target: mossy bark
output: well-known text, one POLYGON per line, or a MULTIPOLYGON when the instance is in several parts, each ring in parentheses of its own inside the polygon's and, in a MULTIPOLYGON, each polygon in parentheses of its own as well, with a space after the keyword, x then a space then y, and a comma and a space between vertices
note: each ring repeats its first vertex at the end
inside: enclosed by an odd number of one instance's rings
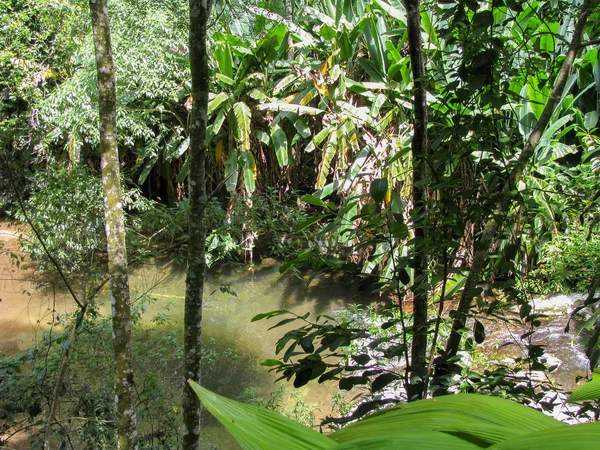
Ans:
POLYGON ((420 0, 405 0, 407 15, 407 26, 410 56, 414 87, 413 109, 414 113, 414 129, 412 145, 412 197, 414 206, 411 215, 413 222, 414 244, 412 251, 413 257, 418 263, 414 270, 413 285, 413 335, 410 366, 411 376, 411 382, 407 387, 408 400, 421 399, 424 394, 424 381, 427 370, 426 356, 427 346, 428 318, 428 278, 427 274, 428 258, 426 246, 426 233, 423 225, 425 221, 427 192, 426 185, 428 174, 426 159, 428 155, 427 118, 427 109, 425 85, 425 70, 421 35, 420 0))
POLYGON ((138 449, 138 442, 135 407, 135 390, 132 367, 132 358, 131 319, 124 218, 121 195, 120 177, 116 122, 116 97, 114 68, 111 44, 107 0, 90 0, 90 6, 97 68, 99 100, 101 164, 104 193, 105 222, 113 324, 113 343, 115 358, 115 398, 117 410, 117 448, 123 450, 138 449))
MULTIPOLYGON (((190 26, 189 39, 193 105, 190 126, 190 143, 188 154, 190 161, 189 184, 190 209, 188 251, 184 327, 184 380, 192 380, 200 384, 202 313, 205 273, 206 207, 208 199, 206 191, 206 135, 209 83, 208 60, 206 45, 207 22, 211 4, 211 0, 190 0, 190 26)), ((186 381, 183 394, 183 450, 196 450, 200 448, 200 405, 198 397, 186 381)))

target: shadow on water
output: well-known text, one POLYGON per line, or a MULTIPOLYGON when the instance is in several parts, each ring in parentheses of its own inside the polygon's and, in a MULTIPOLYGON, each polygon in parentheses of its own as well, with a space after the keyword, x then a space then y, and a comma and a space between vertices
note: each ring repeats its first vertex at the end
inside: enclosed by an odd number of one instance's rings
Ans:
MULTIPOLYGON (((202 383, 210 389, 231 398, 248 400, 248 396, 266 399, 281 389, 274 383, 278 376, 259 364, 261 360, 275 358, 275 346, 278 339, 288 330, 294 328, 294 323, 269 331, 268 328, 278 322, 280 318, 250 322, 255 315, 273 310, 286 309, 300 315, 309 312, 312 319, 321 314, 332 314, 352 303, 368 303, 374 300, 359 294, 355 285, 347 282, 341 283, 325 278, 313 281, 309 287, 300 279, 291 274, 281 274, 272 266, 258 266, 251 269, 237 265, 217 267, 207 275, 203 313, 203 343, 208 360, 204 363, 202 383)), ((132 296, 136 304, 145 303, 145 311, 141 318, 141 324, 152 328, 163 317, 169 317, 169 327, 181 336, 184 311, 185 271, 172 265, 148 265, 133 271, 130 280, 132 296)), ((330 398, 338 390, 335 383, 318 384, 310 383, 297 391, 286 384, 287 389, 294 392, 295 399, 290 399, 289 392, 282 401, 280 409, 290 412, 298 398, 315 413, 315 424, 331 412, 330 398)), ((223 440, 222 432, 217 428, 207 430, 207 434, 215 433, 223 440)), ((221 442, 218 448, 238 448, 233 444, 225 444, 221 442)), ((215 424, 212 418, 206 417, 205 426, 215 424)))

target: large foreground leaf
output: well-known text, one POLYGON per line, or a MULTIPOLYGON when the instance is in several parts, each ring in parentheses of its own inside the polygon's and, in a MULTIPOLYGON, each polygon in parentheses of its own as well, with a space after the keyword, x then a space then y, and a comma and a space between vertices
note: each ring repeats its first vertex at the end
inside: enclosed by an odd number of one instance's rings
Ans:
POLYGON ((382 432, 376 437, 371 437, 341 444, 335 450, 395 450, 399 449, 422 450, 478 450, 483 448, 475 444, 446 433, 420 430, 421 431, 403 431, 401 435, 397 433, 389 434, 382 432))
POLYGON ((594 423, 582 424, 539 431, 528 435, 510 439, 488 448, 491 450, 597 450, 600 446, 600 423, 596 422, 594 423))
POLYGON ((191 386, 200 398, 203 404, 221 423, 233 436, 243 449, 252 450, 309 450, 330 449, 338 446, 333 440, 317 432, 275 412, 254 406, 245 404, 217 395, 190 380, 191 386))
POLYGON ((578 388, 569 396, 567 401, 572 402, 588 400, 595 400, 600 399, 600 376, 578 388))
POLYGON ((341 443, 347 443, 370 437, 375 438, 384 433, 401 437, 407 432, 426 431, 446 432, 484 447, 524 434, 555 427, 565 428, 568 426, 537 411, 522 405, 501 398, 469 394, 438 397, 433 399, 407 403, 388 409, 383 410, 365 419, 332 434, 331 438, 341 443))

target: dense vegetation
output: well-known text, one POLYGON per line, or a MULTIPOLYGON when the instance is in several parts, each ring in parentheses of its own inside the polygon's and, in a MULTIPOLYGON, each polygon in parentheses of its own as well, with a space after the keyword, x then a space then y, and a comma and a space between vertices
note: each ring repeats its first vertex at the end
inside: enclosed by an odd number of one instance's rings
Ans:
MULTIPOLYGON (((206 266, 233 259, 250 263, 265 255, 280 259, 282 272, 342 273, 381 296, 387 306, 369 311, 351 310, 336 317, 307 318, 281 310, 263 313, 254 320, 282 317, 281 325, 300 324, 283 335, 276 349, 282 357, 264 362, 296 386, 337 380, 341 389, 366 386, 362 406, 344 409, 346 418, 331 418, 335 424, 358 418, 381 405, 452 392, 478 392, 512 398, 524 403, 543 400, 545 384, 521 375, 524 370, 551 371, 534 331, 544 324, 531 299, 559 291, 590 294, 579 312, 588 314, 583 324, 591 372, 597 368, 600 354, 596 288, 600 274, 599 214, 600 132, 600 10, 594 1, 423 1, 417 15, 400 0, 292 0, 264 2, 214 1, 208 32, 210 87, 206 134, 207 225, 206 266), (479 371, 465 363, 464 355, 486 341, 486 320, 508 318, 524 325, 524 356, 513 366, 498 366, 479 371), (422 56, 422 76, 415 76, 415 57, 422 56)), ((0 212, 32 224, 40 234, 25 246, 40 271, 53 271, 57 262, 66 276, 84 292, 94 292, 103 282, 107 257, 102 206, 96 65, 87 3, 79 0, 0 0, 0 152, 0 212)), ((191 112, 193 108, 186 3, 179 1, 116 0, 109 2, 116 72, 117 116, 122 189, 130 264, 164 257, 185 263, 188 239, 191 112)), ((9 434, 26 421, 44 423, 67 334, 46 336, 38 348, 0 361, 1 432, 9 434)), ((112 364, 106 350, 102 360, 85 355, 100 342, 92 336, 106 336, 108 324, 95 317, 92 307, 83 324, 68 378, 72 394, 90 402, 62 412, 96 421, 93 427, 61 426, 56 435, 84 446, 111 447, 114 435, 111 386, 85 387, 86 372, 91 376, 97 364, 112 364)), ((136 373, 155 397, 140 402, 141 447, 179 445, 176 391, 179 381, 159 377, 170 364, 181 367, 181 342, 166 332, 148 335, 148 360, 140 362, 136 373), (145 372, 153 364, 160 365, 156 373, 145 372)), ((576 415, 599 414, 596 403, 586 403, 576 415)))

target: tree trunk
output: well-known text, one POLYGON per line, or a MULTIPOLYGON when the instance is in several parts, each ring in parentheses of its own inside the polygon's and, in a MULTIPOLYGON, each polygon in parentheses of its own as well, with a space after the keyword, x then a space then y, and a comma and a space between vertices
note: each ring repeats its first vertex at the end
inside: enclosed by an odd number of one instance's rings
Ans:
MULTIPOLYGON (((460 331, 464 326, 473 301, 475 289, 486 263, 489 250, 495 236, 502 225, 498 218, 503 216, 511 207, 513 200, 512 192, 523 175, 526 166, 531 159, 544 131, 555 109, 559 102, 576 55, 580 49, 583 32, 595 4, 595 0, 585 0, 575 27, 572 40, 555 83, 553 90, 535 127, 529 137, 502 190, 501 201, 497 208, 488 220, 477 243, 472 265, 467 276, 453 323, 451 333, 446 344, 445 357, 449 358, 456 355, 460 347, 461 335, 460 331)), ((443 368, 441 374, 448 369, 443 368)))
POLYGON ((115 398, 117 410, 117 419, 118 449, 127 450, 138 448, 138 440, 135 409, 135 391, 132 366, 131 318, 124 221, 121 194, 120 176, 116 124, 116 93, 107 4, 107 0, 90 0, 90 5, 96 58, 98 82, 100 125, 100 139, 102 178, 104 191, 105 227, 107 240, 108 266, 111 295, 113 326, 113 344, 115 356, 115 398))
MULTIPOLYGON (((190 209, 188 251, 184 327, 184 376, 186 380, 192 380, 200 384, 202 307, 205 274, 206 207, 208 199, 206 191, 206 135, 209 83, 208 60, 206 45, 207 21, 210 12, 211 0, 189 0, 190 12, 190 30, 189 34, 193 105, 190 126, 190 140, 189 155, 190 161, 189 184, 190 209)), ((200 446, 200 406, 199 399, 189 385, 185 383, 183 395, 183 450, 197 450, 200 446)))
POLYGON ((425 242, 426 238, 423 223, 425 219, 427 191, 424 182, 428 175, 426 160, 428 153, 427 122, 427 109, 425 85, 425 72, 421 33, 420 0, 405 0, 410 57, 414 86, 414 132, 412 144, 412 184, 413 209, 411 213, 414 230, 414 242, 412 258, 417 260, 417 265, 414 270, 413 287, 413 338, 411 350, 411 381, 407 388, 408 400, 423 398, 424 392, 424 381, 427 371, 427 360, 428 302, 428 281, 427 272, 428 258, 425 242))

